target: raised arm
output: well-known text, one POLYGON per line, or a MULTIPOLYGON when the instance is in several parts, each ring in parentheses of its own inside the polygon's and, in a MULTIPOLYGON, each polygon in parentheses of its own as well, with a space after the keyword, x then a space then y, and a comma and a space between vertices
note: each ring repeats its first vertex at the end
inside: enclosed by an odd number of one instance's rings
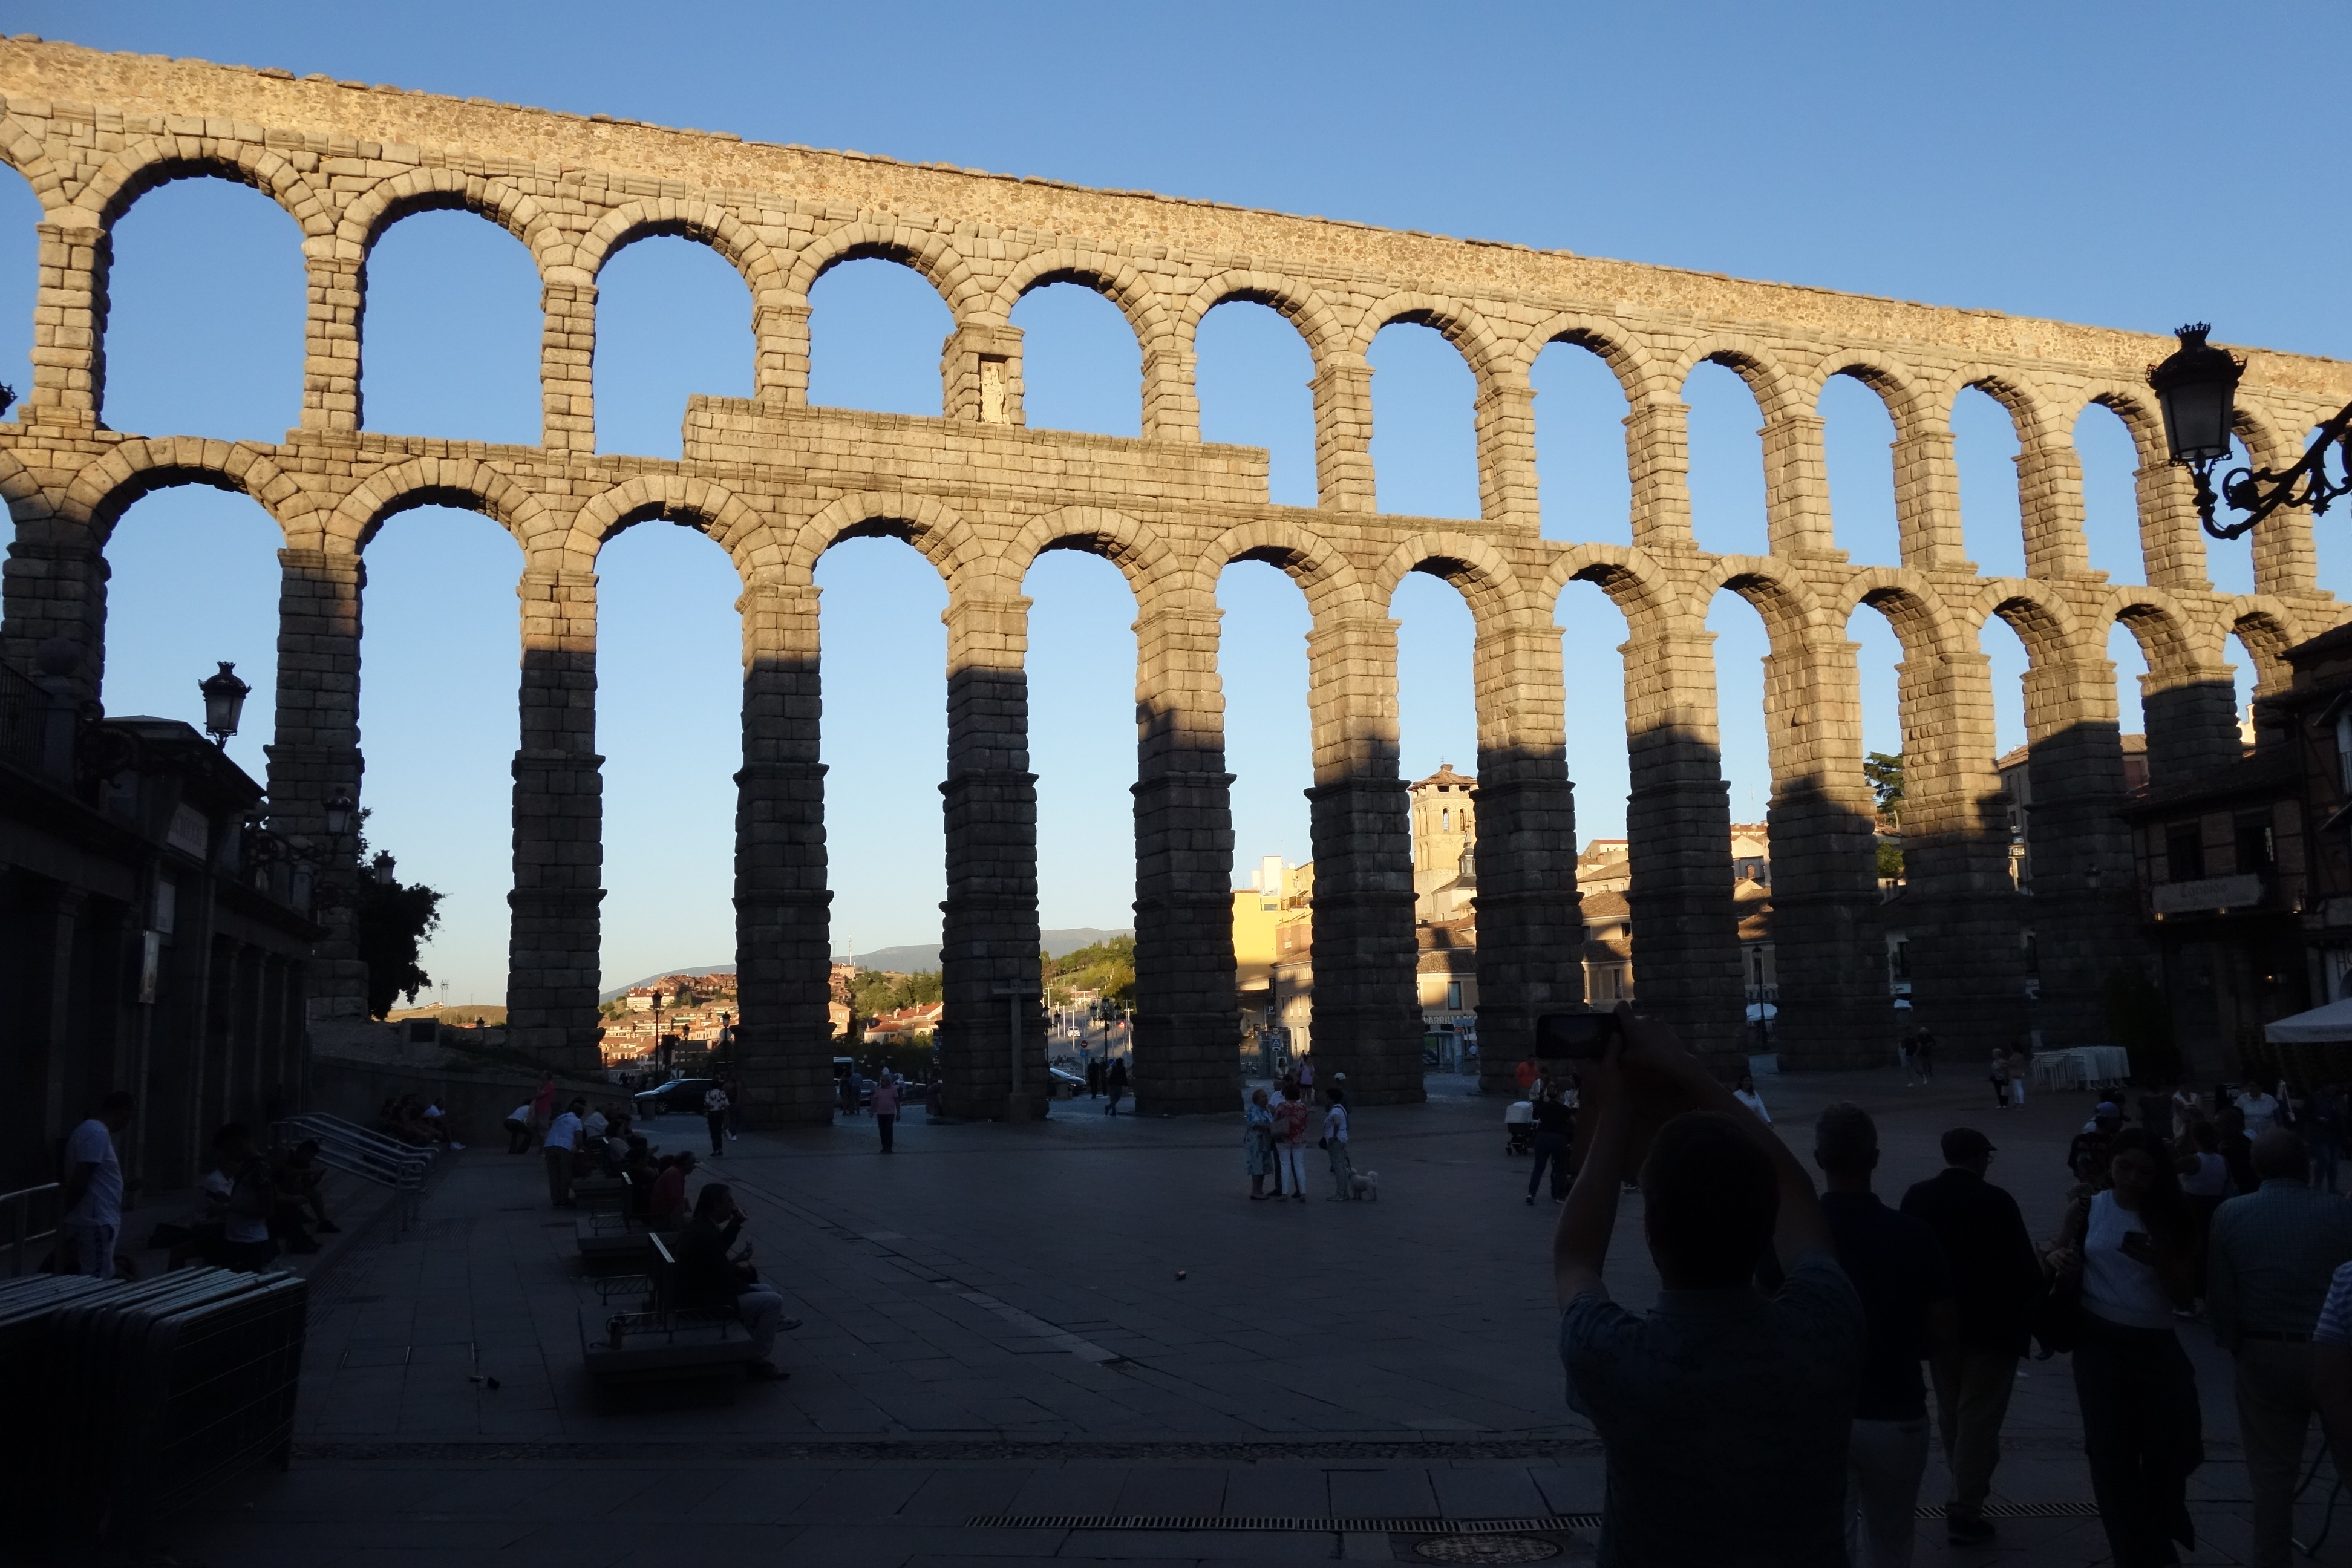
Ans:
POLYGON ((1622 1091, 1617 1059, 1621 1047, 1612 1045, 1611 1056, 1586 1075, 1579 1114, 1580 1130, 1590 1128, 1578 1175, 1556 1225, 1552 1253, 1556 1289, 1562 1307, 1586 1292, 1607 1294, 1602 1274, 1617 1213, 1621 1184, 1632 1170, 1635 1142, 1633 1105, 1622 1091))
POLYGON ((1654 1079, 1657 1087, 1650 1093, 1666 1115, 1687 1110, 1713 1112, 1743 1128, 1764 1152, 1774 1168, 1780 1200, 1774 1241, 1776 1254, 1784 1272, 1792 1268, 1799 1255, 1812 1250, 1834 1251, 1834 1243, 1810 1175, 1780 1136, 1748 1112, 1662 1021, 1638 1017, 1622 1003, 1617 1010, 1628 1042, 1625 1076, 1638 1084, 1654 1079))

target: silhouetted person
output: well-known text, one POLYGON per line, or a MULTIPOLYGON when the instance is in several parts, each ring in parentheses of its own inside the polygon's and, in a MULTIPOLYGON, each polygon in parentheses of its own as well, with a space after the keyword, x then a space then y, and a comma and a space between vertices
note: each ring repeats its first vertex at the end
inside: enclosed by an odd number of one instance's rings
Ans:
POLYGON ((1954 1545, 1991 1541, 1996 1531, 1982 1514, 2000 1455, 1999 1440, 2044 1277, 2015 1199, 1985 1178, 1995 1151, 1984 1133, 1961 1127, 1942 1135, 1943 1173, 1907 1190, 1901 1212, 1923 1222, 1937 1239, 1950 1270, 1957 1320, 1951 1340, 1935 1346, 1931 1364, 1938 1424, 1954 1487, 1945 1512, 1948 1537, 1954 1545))
POLYGON ((1553 1262, 1570 1402, 1594 1422, 1604 1446, 1608 1483, 1598 1562, 1617 1568, 1706 1563, 1710 1568, 1837 1568, 1843 1564, 1848 1436, 1864 1361, 1863 1305, 1835 1258, 1832 1235, 1808 1176, 1779 1139, 1729 1097, 1664 1026, 1619 1007, 1625 1038, 1583 1072, 1581 1165, 1554 1236, 1553 1262), (1663 1284, 1654 1310, 1639 1317, 1612 1300, 1601 1277, 1623 1178, 1638 1164, 1644 1200, 1644 1235, 1663 1284), (1758 1260, 1770 1243, 1787 1279, 1769 1298, 1752 1283, 1758 1260), (1670 1117, 1649 1140, 1647 1123, 1670 1117))

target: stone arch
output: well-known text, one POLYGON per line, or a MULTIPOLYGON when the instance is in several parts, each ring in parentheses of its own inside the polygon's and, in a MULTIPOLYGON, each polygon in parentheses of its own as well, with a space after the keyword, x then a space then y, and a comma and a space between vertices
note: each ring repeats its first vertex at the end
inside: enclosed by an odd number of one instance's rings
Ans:
POLYGON ((1790 414, 1810 413, 1802 404, 1798 382, 1771 351, 1746 337, 1717 335, 1703 338, 1686 345, 1672 363, 1667 373, 1675 396, 1680 397, 1691 374, 1703 363, 1717 363, 1733 371, 1748 388, 1767 423, 1790 414))
POLYGON ((65 190, 65 181, 48 154, 47 145, 39 131, 13 117, 0 118, 0 159, 22 175, 47 215, 71 205, 65 190))
POLYGON ((968 262, 941 234, 879 215, 845 223, 818 237, 793 257, 785 279, 785 289, 796 302, 803 302, 817 281, 834 267, 851 259, 881 258, 911 268, 933 286, 958 324, 985 318, 992 307, 992 295, 968 262))
POLYGON ((1213 602, 1217 582, 1225 567, 1238 561, 1255 561, 1275 565, 1299 586, 1318 626, 1330 615, 1361 609, 1369 597, 1365 584, 1350 560, 1326 538, 1289 521, 1277 520, 1248 523, 1229 530, 1208 546, 1193 568, 1193 593, 1213 602))
POLYGON ((1521 340, 1515 353, 1522 378, 1530 374, 1543 350, 1555 342, 1584 349, 1601 360, 1617 378, 1630 408, 1644 400, 1665 395, 1663 372, 1643 345, 1616 322, 1578 312, 1564 312, 1549 319, 1521 340))
POLYGON ((0 504, 4 504, 11 520, 21 526, 46 522, 55 516, 57 510, 48 493, 11 451, 0 450, 0 504))
POLYGON ((1906 568, 1875 567, 1864 570, 1849 579, 1843 593, 1828 607, 1842 626, 1851 621, 1853 610, 1865 605, 1885 616, 1904 648, 1906 659, 1917 658, 1941 658, 1969 641, 1931 584, 1919 574, 1906 568))
POLYGON ((1527 608, 1529 601, 1517 574, 1506 558, 1486 541, 1472 535, 1447 531, 1416 534, 1391 549, 1367 584, 1372 603, 1386 614, 1397 587, 1410 572, 1423 572, 1441 578, 1461 593, 1483 632, 1527 608))
POLYGON ((1310 286, 1271 273, 1237 269, 1221 273, 1202 282, 1181 307, 1174 326, 1181 347, 1192 350, 1201 321, 1217 305, 1233 301, 1257 303, 1275 310, 1293 324, 1319 366, 1329 353, 1343 351, 1349 335, 1328 302, 1310 286))
POLYGON ((1500 378, 1525 377, 1517 358, 1475 308, 1441 295, 1407 292, 1390 296, 1361 315, 1345 347, 1358 357, 1367 354, 1375 337, 1388 325, 1401 323, 1426 326, 1438 331, 1456 348, 1482 388, 1500 378))
POLYGON ((610 210, 572 247, 568 263, 551 255, 551 277, 567 266, 581 275, 576 281, 594 283, 614 254, 641 239, 658 237, 679 237, 707 247, 733 266, 755 299, 764 292, 787 287, 787 267, 758 234, 726 207, 698 201, 665 198, 630 203, 610 210))
POLYGON ((1701 605, 1710 605, 1717 591, 1727 589, 1750 605, 1762 619, 1775 650, 1790 648, 1819 634, 1825 623, 1817 597, 1803 578, 1787 573, 1781 563, 1769 556, 1729 555, 1711 558, 1708 572, 1691 585, 1693 597, 1701 605))
POLYGON ((90 544, 102 550, 124 511, 137 500, 156 490, 193 483, 249 496, 278 524, 289 546, 296 544, 306 508, 301 489, 257 447, 190 436, 126 441, 83 467, 68 484, 56 516, 59 521, 86 531, 90 544))
POLYGON ((535 197, 501 181, 449 168, 415 169, 378 182, 349 205, 335 229, 336 251, 346 259, 363 263, 385 229, 404 217, 427 210, 465 210, 488 218, 515 236, 530 250, 543 279, 549 269, 550 253, 561 245, 565 236, 535 197))
POLYGON ((2221 612, 2226 629, 2235 635, 2255 661, 2259 684, 2265 688, 2282 687, 2292 678, 2292 669, 2285 658, 2285 651, 2297 641, 2296 618, 2278 599, 2261 594, 2233 596, 2221 612))
POLYGON ((2234 405, 2233 430, 2244 446, 2253 467, 2282 470, 2301 457, 2305 442, 2290 437, 2291 426, 2284 426, 2260 400, 2241 395, 2234 405))
POLYGON ((1102 557, 1119 569, 1136 600, 1139 613, 1148 614, 1185 588, 1170 548, 1150 526, 1113 509, 1080 505, 1065 507, 1033 519, 996 556, 1005 574, 1016 583, 1024 581, 1039 555, 1055 548, 1076 549, 1102 557))
POLYGON ((325 524, 327 535, 355 552, 362 552, 386 521, 400 512, 428 505, 446 505, 481 512, 506 529, 522 547, 527 559, 536 555, 549 540, 561 537, 562 521, 553 516, 539 496, 487 463, 474 459, 425 458, 408 460, 369 475, 343 500, 325 524))
MULTIPOLYGON (((1985 581, 1968 613, 1979 633, 1990 619, 2000 618, 2014 631, 2027 651, 2031 666, 2037 668, 2051 661, 2065 662, 2089 654, 2079 620, 2063 597, 2049 591, 2047 585, 2031 579, 2002 578, 1985 581)), ((2104 657, 2104 649, 2097 649, 2095 657, 2104 657)))
POLYGON ((1837 348, 1821 357, 1802 389, 1807 413, 1818 414, 1820 402, 1830 382, 1841 375, 1855 381, 1875 393, 1887 410, 1899 439, 1927 429, 1934 418, 1932 400, 1923 389, 1918 374, 1880 350, 1861 351, 1837 348))
POLYGON ((1643 629, 1673 621, 1686 614, 1675 584, 1654 556, 1640 547, 1587 542, 1562 549, 1556 555, 1538 589, 1535 610, 1556 620, 1559 598, 1570 582, 1586 581, 1601 588, 1617 606, 1632 629, 1643 629))
POLYGON ((2032 450, 2038 445, 2062 439, 2071 440, 2071 426, 2062 431, 2054 420, 2053 405, 2041 388, 2014 371, 1986 368, 1962 368, 1950 378, 1936 399, 1944 429, 1948 430, 1952 408, 1960 392, 1972 388, 1990 395, 2008 412, 2021 450, 2032 450))
POLYGON ((219 177, 257 189, 282 207, 306 237, 329 233, 334 222, 332 203, 289 159, 264 146, 226 138, 186 136, 142 139, 124 146, 84 185, 75 205, 95 213, 100 226, 110 229, 139 197, 157 186, 183 178, 219 177))
POLYGON ((2175 677, 2212 663, 2219 656, 2219 648, 2203 647, 2193 621, 2178 602, 2162 590, 2134 585, 2115 595, 2107 604, 2102 624, 2119 623, 2135 637, 2151 677, 2175 677))
POLYGON ((1054 249, 1034 252, 1023 259, 997 289, 992 301, 992 319, 1008 322, 1013 310, 1028 292, 1056 283, 1071 283, 1085 287, 1110 300, 1127 320, 1142 351, 1171 339, 1175 324, 1152 281, 1124 259, 1084 246, 1066 245, 1054 249))
POLYGON ((982 542, 960 515, 935 497, 865 492, 840 497, 798 527, 779 526, 776 560, 754 559, 755 567, 778 570, 787 586, 813 585, 815 565, 825 551, 845 539, 863 537, 894 537, 910 544, 931 563, 953 595, 960 579, 982 553, 982 542))
POLYGON ((2087 387, 2080 404, 2073 407, 2064 424, 2070 439, 2083 414, 2093 405, 2106 408, 2117 416, 2132 437, 2140 468, 2155 467, 2168 461, 2160 416, 2149 401, 2151 395, 2146 387, 2116 383, 2095 383, 2087 387))
POLYGON ((628 527, 657 519, 694 526, 734 556, 765 528, 767 520, 730 489, 712 481, 673 472, 640 475, 595 495, 582 508, 563 538, 561 564, 565 571, 593 572, 602 545, 628 527))

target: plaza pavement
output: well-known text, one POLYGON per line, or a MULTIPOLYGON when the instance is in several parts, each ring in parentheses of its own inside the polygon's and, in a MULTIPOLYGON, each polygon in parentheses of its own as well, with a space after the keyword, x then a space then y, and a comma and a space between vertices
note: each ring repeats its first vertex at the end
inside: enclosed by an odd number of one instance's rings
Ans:
MULTIPOLYGON (((580 1373, 582 1321, 602 1312, 574 1258, 570 1215, 548 1207, 539 1160, 478 1146, 453 1159, 410 1229, 379 1224, 319 1273, 293 1469, 246 1476, 166 1530, 176 1560, 228 1568, 340 1564, 926 1564, 1036 1561, 1199 1563, 1291 1559, 1424 1561, 1384 1519, 1546 1520, 1600 1509, 1602 1465, 1591 1429, 1565 1407, 1545 1255, 1555 1208, 1523 1204, 1528 1162, 1505 1155, 1501 1102, 1433 1076, 1431 1102, 1357 1114, 1357 1167, 1380 1173, 1380 1203, 1331 1204, 1317 1154, 1307 1204, 1247 1202, 1236 1118, 1139 1121, 1078 1100, 1034 1126, 907 1124, 886 1158, 870 1120, 742 1139, 699 1173, 735 1183, 763 1271, 806 1324, 779 1346, 792 1381, 669 1407, 601 1403, 580 1373), (1203 1529, 1209 1521, 1274 1514, 1297 1528, 1203 1529), (972 1521, 1001 1515, 1080 1521, 1013 1528, 972 1521)), ((1776 1121, 1801 1151, 1818 1109, 1850 1097, 1879 1116, 1886 1197, 1940 1168, 1936 1137, 1967 1121, 2001 1146, 1993 1171, 2041 1234, 2057 1221, 2065 1142, 2089 1111, 2085 1094, 2037 1094, 2026 1110, 1996 1114, 1974 1073, 1912 1089, 1893 1071, 1767 1079, 1776 1121)), ((2064 1361, 2027 1363, 2017 1389, 1995 1500, 2036 1506, 2087 1501, 2071 1384, 2064 1361)), ((2191 1327, 2210 1458, 2193 1483, 2202 1563, 2241 1561, 2247 1529, 2228 1363, 2191 1327)), ((1935 1523, 1921 1525, 1921 1563, 2080 1564, 2105 1556, 2095 1519, 2004 1519, 1993 1550, 1948 1550, 1935 1523)), ((1619 1298, 1643 1306, 1655 1289, 1629 1195, 1610 1268, 1619 1298)), ((649 1130, 672 1147, 707 1147, 698 1119, 666 1118, 649 1130)), ((1589 1555, 1590 1532, 1546 1531, 1567 1562, 1589 1555)), ((2331 1475, 2324 1467, 2297 1533, 2312 1534, 2331 1475)), ((2352 1517, 2319 1561, 2352 1563, 2352 1517)), ((1921 1500, 1945 1498, 1938 1461, 1921 1500)))

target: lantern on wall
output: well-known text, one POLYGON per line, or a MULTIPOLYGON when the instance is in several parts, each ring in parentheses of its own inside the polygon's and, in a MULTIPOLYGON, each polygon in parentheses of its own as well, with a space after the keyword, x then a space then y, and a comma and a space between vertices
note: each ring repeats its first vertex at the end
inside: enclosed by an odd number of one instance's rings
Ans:
POLYGON ((236 676, 232 661, 219 661, 217 673, 198 683, 205 704, 205 730, 224 750, 227 740, 237 732, 243 705, 253 688, 236 676))
POLYGON ((2210 324, 2195 323, 2179 328, 2179 349, 2148 372, 2148 384, 2158 396, 2171 461, 2185 466, 2209 468, 2230 453, 2233 430, 2235 393, 2244 369, 2238 358, 2207 342, 2210 324))

